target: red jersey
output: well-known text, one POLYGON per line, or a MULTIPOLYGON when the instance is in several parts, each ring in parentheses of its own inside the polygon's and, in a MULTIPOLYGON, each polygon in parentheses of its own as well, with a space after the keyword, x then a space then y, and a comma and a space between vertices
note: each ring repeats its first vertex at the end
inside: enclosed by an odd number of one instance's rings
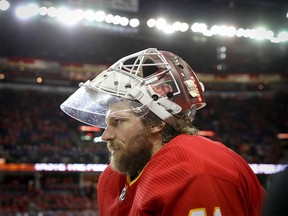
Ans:
POLYGON ((160 216, 174 216, 227 215, 231 216, 242 215, 260 215, 265 192, 254 173, 246 162, 237 154, 219 142, 215 142, 200 136, 180 135, 173 139, 159 150, 152 158, 138 177, 131 182, 130 177, 114 171, 109 165, 100 176, 98 184, 98 205, 100 216, 142 216, 147 215, 160 216))

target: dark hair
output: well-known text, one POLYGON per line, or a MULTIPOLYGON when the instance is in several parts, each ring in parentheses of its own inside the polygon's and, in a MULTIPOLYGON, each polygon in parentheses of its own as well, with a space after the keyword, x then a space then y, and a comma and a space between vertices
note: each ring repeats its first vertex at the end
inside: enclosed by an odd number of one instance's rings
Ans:
MULTIPOLYGON (((173 126, 166 123, 166 124, 162 131, 162 142, 163 144, 168 142, 175 137, 181 134, 185 134, 194 135, 196 134, 197 130, 192 124, 193 121, 186 112, 181 112, 175 115, 174 116, 178 119, 176 125, 177 126, 173 126)), ((156 115, 152 112, 150 111, 148 114, 142 117, 142 120, 145 126, 148 128, 152 126, 156 126, 162 124, 163 120, 161 119, 156 115)))

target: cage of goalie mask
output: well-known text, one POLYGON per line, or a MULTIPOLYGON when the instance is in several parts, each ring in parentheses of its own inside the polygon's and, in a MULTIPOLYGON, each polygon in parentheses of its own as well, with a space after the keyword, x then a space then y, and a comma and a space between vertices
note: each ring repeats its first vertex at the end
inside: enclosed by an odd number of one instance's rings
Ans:
POLYGON ((175 125, 177 120, 175 114, 185 110, 193 118, 196 110, 205 106, 205 99, 203 95, 204 85, 198 79, 196 75, 189 65, 181 58, 173 53, 165 51, 159 51, 153 47, 145 50, 129 55, 120 59, 106 70, 100 73, 96 78, 81 85, 79 89, 61 104, 61 109, 69 115, 78 120, 91 125, 103 128, 106 126, 105 121, 106 114, 109 108, 113 103, 126 102, 132 103, 129 111, 133 111, 139 115, 145 115, 150 110, 164 121, 171 125, 175 125))

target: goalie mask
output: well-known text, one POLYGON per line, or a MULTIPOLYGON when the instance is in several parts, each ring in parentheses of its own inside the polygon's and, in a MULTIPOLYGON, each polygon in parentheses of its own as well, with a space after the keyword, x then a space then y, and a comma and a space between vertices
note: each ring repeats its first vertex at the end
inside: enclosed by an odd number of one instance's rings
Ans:
MULTIPOLYGON (((81 84, 79 89, 74 93, 64 102, 60 106, 65 113, 78 120, 86 124, 102 128, 106 128, 105 118, 110 106, 115 103, 129 103, 129 108, 121 111, 133 112, 135 116, 145 116, 150 110, 168 124, 175 126, 177 119, 174 115, 185 110, 193 119, 196 110, 202 108, 206 103, 203 95, 204 87, 188 64, 178 56, 170 52, 160 51, 154 48, 150 48, 130 55, 123 58, 118 61, 101 73, 94 79, 81 84)), ((108 114, 117 116, 117 112, 108 114)))

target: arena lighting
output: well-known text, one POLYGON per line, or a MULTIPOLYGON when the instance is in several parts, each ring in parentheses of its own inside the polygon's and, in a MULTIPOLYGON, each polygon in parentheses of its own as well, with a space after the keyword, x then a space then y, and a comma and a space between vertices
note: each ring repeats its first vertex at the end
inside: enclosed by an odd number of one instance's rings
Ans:
POLYGON ((16 13, 17 17, 23 19, 27 19, 31 17, 39 14, 41 16, 48 16, 52 18, 57 18, 60 22, 68 25, 72 25, 77 23, 84 19, 89 22, 105 22, 109 24, 120 25, 125 26, 129 25, 134 28, 138 27, 140 25, 140 21, 136 18, 130 19, 130 20, 126 17, 122 17, 118 15, 108 14, 107 15, 102 11, 94 11, 90 9, 84 11, 79 9, 72 10, 63 6, 58 8, 52 7, 46 8, 48 7, 39 7, 35 4, 29 4, 25 6, 21 6, 16 9, 16 13))
MULTIPOLYGON (((107 166, 107 164, 80 164, 76 163, 76 164, 53 163, 45 163, 27 164, 23 164, 10 163, 6 164, 0 164, 0 172, 55 172, 102 172, 107 166)), ((249 164, 249 165, 255 174, 274 174, 283 171, 287 166, 287 164, 249 164)))
POLYGON ((141 24, 140 23, 139 19, 135 18, 134 18, 130 20, 129 23, 131 27, 137 27, 141 24))
POLYGON ((165 25, 164 29, 163 27, 163 32, 167 34, 170 34, 175 32, 175 30, 172 25, 165 25))
MULTIPOLYGON (((263 41, 266 40, 272 43, 284 43, 288 42, 288 31, 283 31, 276 34, 272 31, 262 27, 251 29, 237 28, 233 26, 215 25, 209 29, 205 23, 198 23, 196 22, 191 25, 177 21, 169 23, 164 19, 162 18, 157 19, 151 18, 146 23, 149 28, 155 28, 165 33, 170 34, 178 31, 182 32, 186 32, 190 27, 192 32, 196 34, 201 34, 206 37, 218 36, 225 37, 242 37, 259 41, 263 41)), ((140 20, 138 18, 128 19, 129 18, 110 14, 106 15, 101 11, 96 12, 91 9, 84 12, 80 9, 73 10, 60 8, 50 7, 49 8, 43 7, 39 7, 35 4, 32 3, 16 8, 16 16, 22 19, 27 19, 36 15, 47 16, 54 18, 58 17, 59 21, 62 23, 72 25, 84 19, 88 20, 90 22, 106 22, 112 25, 120 25, 125 26, 129 25, 133 28, 137 28, 140 24, 140 20)), ((10 3, 6 0, 0 0, 0 10, 4 11, 10 9, 10 3)))
MULTIPOLYGON (((266 39, 267 40, 272 40, 274 36, 274 34, 271 30, 267 30, 263 27, 259 27, 255 29, 245 29, 241 28, 237 29, 233 26, 227 26, 223 25, 219 26, 220 25, 214 25, 209 29, 207 29, 207 25, 203 23, 194 23, 191 27, 192 32, 198 33, 202 33, 203 35, 208 36, 210 37, 214 35, 218 35, 224 37, 235 37, 233 36, 239 37, 252 38, 250 39, 262 40, 266 39)), ((284 34, 278 35, 279 41, 280 41, 284 42, 288 40, 288 36, 284 34)))
POLYGON ((98 22, 103 22, 105 20, 105 16, 106 16, 105 12, 101 11, 97 11, 95 14, 95 20, 98 22))
POLYGON ((283 31, 279 33, 276 39, 279 39, 279 42, 286 42, 288 38, 288 32, 284 31, 283 31))
POLYGON ((5 0, 1 0, 0 3, 0 10, 5 11, 9 9, 10 5, 10 3, 9 2, 5 0))
POLYGON ((106 23, 112 23, 113 21, 113 17, 115 17, 111 14, 107 14, 109 15, 106 15, 104 20, 105 20, 106 23))
POLYGON ((21 6, 17 8, 15 12, 17 17, 21 19, 26 19, 37 15, 38 13, 38 9, 39 9, 37 5, 35 4, 29 4, 25 6, 21 6))
POLYGON ((87 132, 100 132, 101 130, 101 129, 96 127, 88 126, 84 125, 86 126, 80 126, 79 130, 80 128, 80 131, 87 132))
POLYGON ((275 164, 249 164, 249 165, 255 174, 273 174, 283 171, 287 166, 287 164, 277 164, 279 165, 275 164))
POLYGON ((38 12, 40 16, 44 16, 47 15, 48 9, 47 7, 40 7, 38 10, 38 12))
POLYGON ((37 83, 42 83, 43 82, 43 78, 41 77, 37 77, 36 80, 37 83))
POLYGON ((236 28, 232 26, 227 26, 223 25, 221 26, 215 25, 213 26, 212 26, 210 30, 212 35, 228 36, 229 37, 235 36, 236 32, 236 28))
MULTIPOLYGON (((195 23, 190 26, 192 32, 201 34, 207 37, 215 36, 218 35, 224 37, 243 37, 258 40, 269 40, 275 43, 283 42, 287 42, 288 40, 287 32, 280 32, 276 38, 274 38, 274 34, 271 30, 267 30, 263 27, 259 27, 255 29, 245 29, 241 28, 237 29, 233 26, 219 25, 214 25, 208 30, 206 23, 195 23)), ((186 32, 189 27, 187 23, 175 22, 171 27, 164 18, 160 18, 156 20, 152 18, 147 21, 147 26, 151 28, 156 28, 166 33, 172 33, 176 31, 186 32), (179 29, 179 23, 181 23, 184 28, 179 29)))
POLYGON ((119 25, 121 20, 121 17, 118 15, 117 15, 113 17, 112 23, 115 25, 119 25))
POLYGON ((6 159, 5 158, 1 158, 0 156, 0 164, 5 164, 6 163, 6 159))
POLYGON ((37 163, 39 164, 35 164, 34 169, 35 167, 35 171, 51 171, 78 172, 102 172, 107 166, 107 164, 61 164, 41 163, 37 163))
POLYGON ((103 143, 102 137, 100 136, 98 137, 94 137, 93 141, 96 143, 103 143))
POLYGON ((68 25, 73 25, 79 22, 83 19, 84 15, 84 13, 83 11, 79 9, 72 11, 64 7, 57 9, 57 17, 59 20, 61 22, 68 25))
POLYGON ((288 139, 288 133, 278 133, 277 136, 278 139, 288 139))
POLYGON ((163 30, 166 25, 168 25, 165 19, 163 18, 159 18, 156 20, 156 24, 155 27, 160 30, 163 30))
POLYGON ((95 19, 96 15, 96 13, 92 10, 88 9, 90 10, 86 10, 84 13, 84 18, 88 21, 93 21, 95 19))
POLYGON ((147 21, 147 26, 150 28, 152 28, 156 26, 156 20, 152 18, 147 21))
POLYGON ((184 22, 176 21, 172 24, 170 24, 165 20, 167 19, 162 18, 158 18, 157 20, 153 18, 150 18, 146 23, 149 28, 154 28, 154 27, 158 29, 158 30, 162 30, 165 33, 170 34, 178 31, 185 32, 189 29, 189 25, 188 24, 184 22))
POLYGON ((198 32, 199 33, 204 33, 207 29, 207 25, 204 23, 195 23, 191 25, 191 30, 196 33, 198 32))

